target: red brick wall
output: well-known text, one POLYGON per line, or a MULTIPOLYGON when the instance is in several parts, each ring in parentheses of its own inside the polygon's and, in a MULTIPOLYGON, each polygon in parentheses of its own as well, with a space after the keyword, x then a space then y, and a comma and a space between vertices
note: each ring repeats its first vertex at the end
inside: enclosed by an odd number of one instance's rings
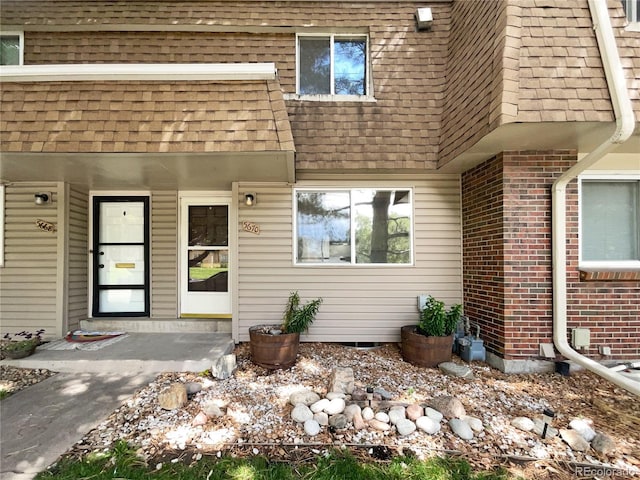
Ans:
MULTIPOLYGON (((481 335, 490 351, 508 359, 538 357, 539 343, 552 343, 551 188, 554 179, 576 161, 575 152, 567 151, 548 152, 506 152, 470 170, 462 176, 463 200, 464 301, 466 314, 481 326, 481 335)), ((640 283, 637 279, 628 281, 583 281, 578 266, 578 205, 577 182, 573 181, 567 189, 567 277, 568 333, 577 326, 591 328, 591 348, 582 353, 597 357, 599 344, 611 347, 613 358, 640 358, 640 283)))

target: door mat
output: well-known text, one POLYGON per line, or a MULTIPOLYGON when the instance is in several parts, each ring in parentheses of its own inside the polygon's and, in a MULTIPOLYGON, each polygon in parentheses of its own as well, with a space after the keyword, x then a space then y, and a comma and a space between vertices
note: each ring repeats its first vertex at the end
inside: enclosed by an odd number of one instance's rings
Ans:
POLYGON ((74 341, 69 341, 65 338, 48 342, 38 346, 38 350, 72 350, 95 351, 118 342, 129 336, 121 332, 118 336, 111 336, 102 340, 78 342, 74 341))

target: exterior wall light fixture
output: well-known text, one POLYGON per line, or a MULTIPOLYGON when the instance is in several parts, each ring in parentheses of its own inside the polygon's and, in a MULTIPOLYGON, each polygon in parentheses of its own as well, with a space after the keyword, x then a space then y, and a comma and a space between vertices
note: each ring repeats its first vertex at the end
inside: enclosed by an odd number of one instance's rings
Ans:
POLYGON ((47 204, 51 202, 51 194, 49 193, 39 192, 34 195, 36 205, 43 205, 47 204))
POLYGON ((244 202, 245 206, 251 207, 257 204, 257 194, 253 192, 249 192, 244 194, 244 202))

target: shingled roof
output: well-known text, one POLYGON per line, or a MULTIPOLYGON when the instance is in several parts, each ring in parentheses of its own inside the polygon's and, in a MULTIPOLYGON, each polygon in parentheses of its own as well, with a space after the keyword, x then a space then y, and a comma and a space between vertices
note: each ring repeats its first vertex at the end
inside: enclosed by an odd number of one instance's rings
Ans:
POLYGON ((177 152, 187 153, 206 152, 241 152, 294 151, 294 143, 281 90, 277 81, 189 81, 104 81, 100 82, 78 82, 4 83, 1 90, 0 107, 3 113, 0 123, 0 150, 4 152, 37 152, 112 153, 125 152, 148 153, 177 152))

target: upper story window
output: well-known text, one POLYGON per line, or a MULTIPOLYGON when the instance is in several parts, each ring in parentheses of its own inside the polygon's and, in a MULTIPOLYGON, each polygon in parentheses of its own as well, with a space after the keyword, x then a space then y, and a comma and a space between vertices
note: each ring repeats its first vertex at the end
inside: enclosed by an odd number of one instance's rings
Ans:
POLYGON ((640 268, 640 179, 611 180, 605 179, 583 179, 581 183, 581 263, 585 266, 601 266, 611 268, 640 268))
POLYGON ((636 23, 640 22, 640 0, 622 0, 622 2, 628 21, 632 23, 636 23))
POLYGON ((0 34, 0 65, 23 65, 23 36, 22 32, 4 32, 0 34))
POLYGON ((295 191, 295 264, 359 265, 366 264, 386 265, 390 264, 403 265, 411 265, 413 260, 412 249, 412 190, 405 189, 339 189, 333 190, 301 189, 295 191))
POLYGON ((311 95, 350 96, 369 96, 368 79, 368 41, 366 35, 344 35, 332 34, 330 35, 298 35, 297 40, 297 94, 305 96, 311 95))

